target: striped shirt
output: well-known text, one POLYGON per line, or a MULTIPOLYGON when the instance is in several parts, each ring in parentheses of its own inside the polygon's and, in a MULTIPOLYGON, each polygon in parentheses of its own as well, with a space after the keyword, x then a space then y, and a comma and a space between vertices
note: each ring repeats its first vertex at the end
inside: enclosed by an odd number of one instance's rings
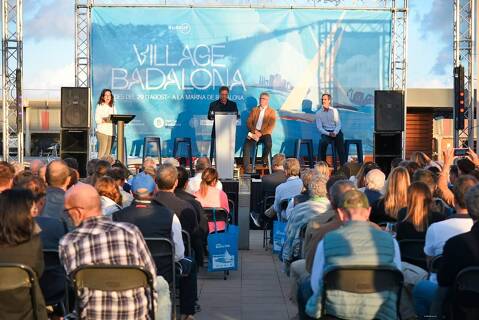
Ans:
MULTIPOLYGON (((134 225, 127 223, 112 222, 110 217, 100 216, 87 219, 77 228, 63 237, 60 242, 59 248, 61 260, 68 275, 79 266, 101 264, 136 265, 144 266, 155 278, 156 272, 156 267, 140 231, 134 225)), ((147 319, 149 302, 144 289, 137 289, 120 292, 110 292, 85 289, 79 293, 80 299, 81 319, 147 319)))
POLYGON ((341 123, 338 110, 335 108, 331 107, 326 111, 323 106, 316 114, 316 125, 320 133, 328 136, 330 132, 335 132, 333 133, 338 134, 341 129, 341 123))

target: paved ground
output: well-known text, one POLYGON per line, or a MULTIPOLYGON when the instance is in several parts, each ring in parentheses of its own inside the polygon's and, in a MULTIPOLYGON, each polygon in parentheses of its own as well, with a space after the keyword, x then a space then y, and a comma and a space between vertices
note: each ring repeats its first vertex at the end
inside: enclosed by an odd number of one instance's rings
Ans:
POLYGON ((202 320, 266 320, 270 319, 281 320, 288 320, 296 317, 297 312, 296 307, 288 300, 289 286, 289 279, 281 270, 281 264, 276 256, 272 255, 270 250, 266 252, 262 247, 262 231, 250 231, 250 250, 240 250, 240 269, 232 272, 227 280, 223 280, 223 273, 209 273, 204 270, 201 271, 198 277, 199 303, 203 311, 195 315, 195 319, 202 320))

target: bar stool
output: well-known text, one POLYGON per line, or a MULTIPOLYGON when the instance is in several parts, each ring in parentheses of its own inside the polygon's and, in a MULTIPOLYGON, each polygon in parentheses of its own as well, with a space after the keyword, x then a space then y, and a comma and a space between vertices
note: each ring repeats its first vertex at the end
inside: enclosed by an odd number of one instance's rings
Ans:
MULTIPOLYGON (((261 143, 255 142, 254 147, 254 156, 252 160, 252 164, 253 172, 256 173, 256 167, 255 167, 258 150, 258 145, 261 145, 264 152, 265 145, 262 141, 261 143)), ((272 162, 271 155, 271 151, 270 154, 268 156, 268 168, 270 175, 272 172, 272 168, 271 164, 272 162)))
POLYGON ((357 153, 358 159, 358 163, 363 163, 363 156, 362 141, 358 139, 346 139, 344 144, 345 148, 346 156, 346 160, 349 156, 349 155, 350 146, 355 144, 357 153))
MULTIPOLYGON (((331 146, 333 162, 333 167, 335 173, 337 170, 337 157, 334 142, 334 140, 333 140, 328 143, 328 146, 331 146)), ((321 159, 321 142, 318 147, 318 160, 321 159)), ((326 156, 327 154, 327 147, 326 149, 326 156)))
POLYGON ((295 148, 295 155, 297 159, 301 162, 300 157, 301 146, 306 144, 309 163, 309 167, 312 168, 314 167, 313 152, 313 140, 311 139, 296 139, 295 148))
POLYGON ((143 146, 142 163, 143 163, 148 153, 150 144, 151 144, 155 145, 157 149, 157 155, 159 164, 162 164, 161 145, 161 141, 160 137, 148 136, 144 138, 143 146))
POLYGON ((173 157, 176 158, 178 151, 179 146, 182 142, 183 143, 187 145, 187 150, 189 162, 190 171, 190 175, 192 175, 193 171, 192 149, 192 147, 191 138, 187 137, 182 137, 180 138, 175 138, 174 142, 173 153, 173 157))

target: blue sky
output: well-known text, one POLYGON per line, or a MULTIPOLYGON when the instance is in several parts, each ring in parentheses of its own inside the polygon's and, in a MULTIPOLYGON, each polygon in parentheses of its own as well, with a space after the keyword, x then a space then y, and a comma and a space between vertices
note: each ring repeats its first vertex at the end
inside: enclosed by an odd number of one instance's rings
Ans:
MULTIPOLYGON (((74 0, 24 0, 24 79, 25 97, 30 98, 58 98, 60 86, 74 86, 74 0)), ((408 88, 423 87, 427 88, 452 87, 452 0, 410 0, 409 22, 408 65, 408 88)))

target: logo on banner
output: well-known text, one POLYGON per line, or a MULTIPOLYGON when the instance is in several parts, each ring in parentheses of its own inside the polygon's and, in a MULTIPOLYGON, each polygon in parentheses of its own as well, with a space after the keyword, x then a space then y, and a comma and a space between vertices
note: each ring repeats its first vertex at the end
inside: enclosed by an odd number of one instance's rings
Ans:
POLYGON ((165 122, 163 118, 162 117, 158 117, 154 119, 154 126, 157 128, 163 128, 165 124, 165 122))
POLYGON ((177 31, 184 34, 189 34, 191 31, 191 25, 187 23, 182 23, 184 24, 173 25, 169 25, 168 28, 171 31, 177 31))

